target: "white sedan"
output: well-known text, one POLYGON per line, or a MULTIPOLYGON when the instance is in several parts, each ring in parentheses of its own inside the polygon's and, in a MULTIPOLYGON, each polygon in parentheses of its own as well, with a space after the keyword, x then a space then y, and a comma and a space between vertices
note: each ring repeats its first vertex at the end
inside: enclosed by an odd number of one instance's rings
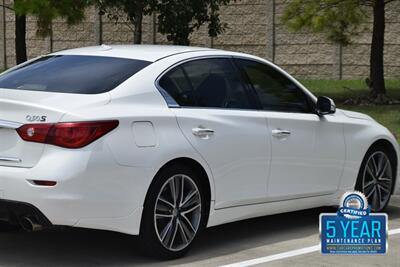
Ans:
POLYGON ((390 132, 367 115, 336 109, 334 102, 325 96, 317 98, 286 72, 266 60, 251 55, 210 49, 172 46, 102 46, 60 51, 35 59, 7 71, 0 76, 0 216, 3 230, 19 224, 26 230, 37 230, 54 225, 60 225, 116 231, 141 237, 146 248, 156 257, 175 258, 184 255, 203 228, 254 217, 324 206, 338 205, 343 192, 356 189, 365 193, 373 211, 382 211, 388 204, 391 196, 399 187, 399 146, 390 132))

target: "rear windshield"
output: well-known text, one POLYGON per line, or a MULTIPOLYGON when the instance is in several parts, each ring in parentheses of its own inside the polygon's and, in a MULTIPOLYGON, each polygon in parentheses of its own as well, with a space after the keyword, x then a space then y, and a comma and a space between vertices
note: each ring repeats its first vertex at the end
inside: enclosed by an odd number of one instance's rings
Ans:
POLYGON ((56 56, 48 56, 40 58, 26 65, 0 76, 0 88, 22 90, 41 91, 67 93, 86 94, 97 94, 107 92, 115 88, 136 73, 150 64, 151 62, 129 59, 108 57, 92 56, 58 55, 56 56))

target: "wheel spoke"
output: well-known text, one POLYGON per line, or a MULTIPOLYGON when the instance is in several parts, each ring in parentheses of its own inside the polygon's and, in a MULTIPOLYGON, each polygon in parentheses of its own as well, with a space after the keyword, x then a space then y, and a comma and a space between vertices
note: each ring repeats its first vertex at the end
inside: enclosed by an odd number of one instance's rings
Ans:
POLYGON ((378 194, 377 194, 379 198, 379 211, 383 206, 384 200, 381 189, 379 185, 377 185, 377 190, 378 194))
POLYGON ((171 218, 170 222, 167 224, 161 233, 160 238, 163 243, 166 237, 170 231, 172 226, 173 219, 171 218))
POLYGON ((182 190, 181 186, 184 178, 181 176, 179 176, 175 178, 176 197, 176 207, 179 207, 180 202, 182 197, 181 195, 182 191, 180 190, 182 190))
POLYGON ((378 188, 381 190, 385 191, 386 193, 390 194, 389 188, 388 190, 386 187, 382 186, 382 184, 378 184, 378 188))
POLYGON ((173 207, 175 207, 177 202, 176 190, 175 185, 175 179, 171 179, 169 184, 170 186, 171 194, 173 201, 173 207))
POLYGON ((158 213, 169 214, 171 211, 170 212, 171 208, 162 202, 158 202, 156 208, 156 212, 158 213))
POLYGON ((162 214, 156 213, 156 217, 159 218, 171 218, 174 216, 171 214, 162 214))
POLYGON ((185 234, 188 238, 190 240, 192 240, 195 234, 196 234, 196 230, 192 229, 191 226, 188 226, 188 223, 184 221, 181 221, 181 225, 183 230, 184 230, 185 234))
POLYGON ((386 190, 390 191, 392 186, 391 183, 392 182, 380 182, 379 184, 380 186, 385 188, 386 190))
POLYGON ((186 196, 181 205, 181 207, 187 206, 188 203, 198 192, 195 190, 193 191, 186 196))
POLYGON ((373 188, 372 186, 372 189, 368 192, 363 192, 366 194, 366 198, 368 198, 369 199, 375 191, 376 189, 375 185, 373 188))
POLYGON ((169 247, 170 249, 173 248, 174 243, 176 236, 178 228, 178 225, 176 219, 175 222, 173 224, 173 234, 169 244, 169 247))
POLYGON ((372 170, 371 169, 369 162, 366 166, 366 169, 369 175, 373 178, 375 178, 375 175, 374 175, 372 170))
POLYGON ((382 178, 385 174, 388 166, 389 165, 389 161, 387 160, 385 160, 385 162, 383 166, 384 167, 379 170, 378 179, 382 178))
POLYGON ((188 225, 190 230, 194 233, 196 232, 195 228, 185 214, 182 214, 182 218, 185 219, 182 221, 186 224, 184 225, 188 225))
POLYGON ((385 156, 382 154, 378 154, 377 157, 378 157, 377 172, 377 173, 381 171, 382 169, 382 167, 385 161, 385 156))
POLYGON ((191 239, 187 237, 184 229, 180 220, 178 220, 178 224, 180 231, 182 239, 185 244, 189 243, 189 239, 191 239))
POLYGON ((183 205, 182 204, 184 196, 184 190, 185 180, 183 176, 181 180, 180 190, 179 205, 178 205, 179 207, 183 205))
POLYGON ((158 199, 172 208, 175 206, 170 202, 160 196, 158 199))
POLYGON ((182 212, 183 215, 185 215, 191 212, 196 210, 197 209, 201 208, 201 204, 198 204, 193 207, 187 210, 183 211, 182 212))
POLYGON ((380 198, 379 193, 376 187, 375 188, 372 201, 372 206, 375 211, 378 210, 379 210, 380 204, 380 198))
POLYGON ((391 184, 392 179, 388 178, 387 178, 382 177, 378 179, 379 181, 386 182, 391 184))
POLYGON ((181 200, 181 185, 183 178, 182 176, 177 176, 173 179, 174 183, 175 193, 176 198, 175 207, 178 207, 181 200))
POLYGON ((368 183, 364 185, 363 190, 364 188, 364 192, 372 185, 374 184, 374 181, 372 181, 368 182, 368 183))
POLYGON ((376 177, 378 173, 378 169, 376 161, 374 155, 371 159, 371 161, 373 165, 374 173, 374 177, 376 177))

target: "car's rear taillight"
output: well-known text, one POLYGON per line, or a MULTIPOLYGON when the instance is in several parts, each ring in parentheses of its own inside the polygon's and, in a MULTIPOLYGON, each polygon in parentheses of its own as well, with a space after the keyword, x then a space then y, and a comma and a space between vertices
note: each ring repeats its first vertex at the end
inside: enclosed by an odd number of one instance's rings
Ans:
POLYGON ((114 129, 119 125, 119 121, 111 121, 81 122, 74 122, 50 124, 30 124, 24 125, 17 130, 18 133, 23 140, 30 142, 44 143, 71 149, 84 147, 108 133, 114 129))

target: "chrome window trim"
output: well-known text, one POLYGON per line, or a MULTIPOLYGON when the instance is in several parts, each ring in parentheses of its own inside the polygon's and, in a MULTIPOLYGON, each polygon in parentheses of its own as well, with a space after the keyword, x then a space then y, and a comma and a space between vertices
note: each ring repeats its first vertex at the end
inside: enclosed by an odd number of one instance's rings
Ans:
POLYGON ((0 120, 0 130, 1 128, 10 129, 16 129, 20 128, 23 124, 16 122, 8 121, 4 120, 0 120))
MULTIPOLYGON (((216 59, 220 58, 231 59, 241 59, 248 60, 256 62, 267 65, 277 71, 284 76, 289 80, 295 84, 301 90, 302 90, 309 100, 316 104, 316 97, 310 92, 299 82, 295 79, 287 74, 280 68, 274 64, 270 62, 255 58, 239 55, 206 55, 204 56, 199 56, 182 60, 177 62, 166 69, 157 77, 155 81, 155 85, 157 89, 160 93, 166 102, 169 108, 188 108, 195 109, 200 107, 193 107, 187 106, 183 107, 178 104, 169 94, 165 89, 160 86, 159 82, 165 74, 174 68, 179 66, 188 62, 205 59, 216 59)), ((241 109, 219 108, 214 108, 202 107, 204 109, 211 109, 234 110, 257 111, 262 111, 264 112, 268 110, 256 109, 241 109)), ((288 112, 283 111, 283 113, 311 114, 315 114, 312 112, 288 112)), ((267 111, 270 112, 279 112, 277 111, 267 111)))

